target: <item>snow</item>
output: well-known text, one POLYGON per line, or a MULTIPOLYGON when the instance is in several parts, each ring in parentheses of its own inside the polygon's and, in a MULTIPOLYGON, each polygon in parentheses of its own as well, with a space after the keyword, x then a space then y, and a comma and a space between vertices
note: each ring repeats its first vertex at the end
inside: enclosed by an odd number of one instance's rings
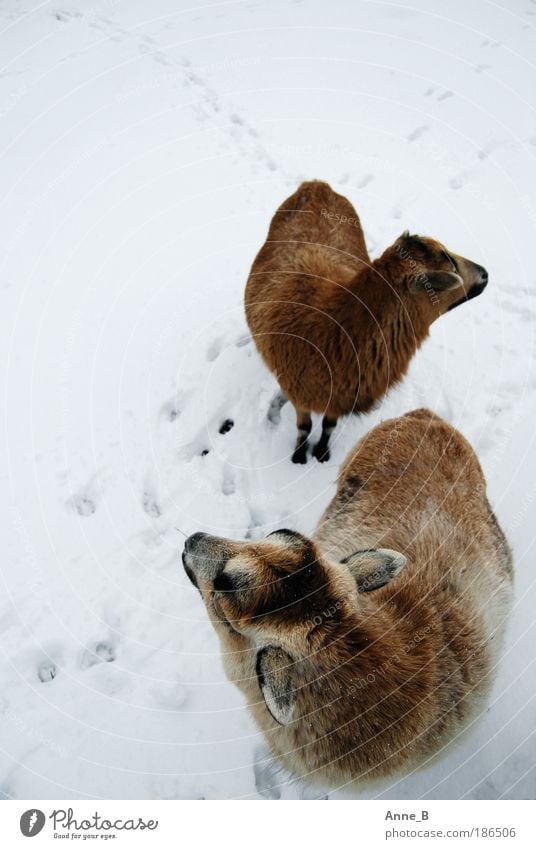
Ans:
POLYGON ((534 0, 373 2, 369 0, 232 2, 82 0, 5 0, 0 11, 0 252, 3 463, 0 631, 0 794, 6 798, 305 798, 320 792, 294 782, 269 759, 240 695, 224 678, 215 634, 180 565, 183 531, 258 537, 282 525, 310 533, 333 492, 337 468, 358 437, 386 418, 426 404, 462 430, 480 454, 494 508, 515 550, 516 601, 501 669, 486 713, 457 750, 427 769, 361 795, 388 798, 534 798, 536 791, 534 626, 535 450, 535 207, 534 0), (294 423, 290 404, 282 408, 279 424, 265 418, 277 386, 250 342, 241 305, 245 280, 274 210, 303 178, 324 178, 356 204, 375 256, 405 229, 428 234, 489 268, 487 293, 438 320, 404 381, 373 413, 338 425, 329 464, 291 465, 294 423), (218 431, 227 418, 235 424, 226 434, 218 431))

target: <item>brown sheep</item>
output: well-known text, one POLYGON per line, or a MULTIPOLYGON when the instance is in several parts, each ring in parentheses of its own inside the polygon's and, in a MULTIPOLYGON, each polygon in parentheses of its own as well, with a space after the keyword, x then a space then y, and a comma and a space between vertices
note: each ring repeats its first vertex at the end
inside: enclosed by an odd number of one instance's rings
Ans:
POLYGON ((277 378, 283 392, 296 408, 298 439, 292 459, 297 463, 307 462, 307 442, 311 429, 311 412, 323 414, 322 436, 312 451, 320 462, 329 459, 328 441, 339 417, 345 414, 367 412, 405 373, 413 355, 427 336, 432 322, 445 312, 483 292, 489 276, 482 266, 451 252, 435 240, 405 233, 374 262, 369 258, 359 217, 347 199, 333 191, 325 182, 305 182, 279 208, 271 222, 267 240, 255 258, 245 290, 246 317, 261 357, 277 378))
POLYGON ((375 427, 357 446, 341 468, 337 491, 320 522, 313 540, 293 531, 279 530, 260 541, 236 542, 199 533, 187 538, 183 555, 185 571, 199 589, 221 643, 224 666, 229 679, 239 687, 275 755, 295 774, 337 786, 347 782, 383 779, 423 766, 455 739, 482 712, 497 665, 505 622, 511 604, 512 564, 510 550, 487 500, 484 477, 473 449, 455 429, 428 410, 418 410, 375 427))

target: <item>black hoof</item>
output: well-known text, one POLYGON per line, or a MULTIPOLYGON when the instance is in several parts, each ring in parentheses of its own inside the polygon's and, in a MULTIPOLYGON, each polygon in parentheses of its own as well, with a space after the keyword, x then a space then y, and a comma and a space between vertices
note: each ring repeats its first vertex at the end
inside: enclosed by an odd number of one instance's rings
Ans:
POLYGON ((329 448, 325 448, 319 443, 314 446, 313 451, 313 455, 317 460, 317 461, 322 463, 329 461, 330 457, 330 452, 329 448))
POLYGON ((304 447, 300 447, 293 452, 292 459, 293 464, 307 464, 307 449, 304 447))

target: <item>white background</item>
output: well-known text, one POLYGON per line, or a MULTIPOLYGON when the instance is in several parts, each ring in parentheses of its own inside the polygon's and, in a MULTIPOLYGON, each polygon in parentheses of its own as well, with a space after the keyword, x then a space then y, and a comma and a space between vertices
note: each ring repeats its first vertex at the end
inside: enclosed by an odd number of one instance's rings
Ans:
POLYGON ((0 793, 7 798, 298 798, 319 792, 291 781, 271 764, 238 692, 226 682, 206 614, 180 566, 181 530, 256 537, 284 525, 309 533, 333 493, 337 468, 357 438, 383 419, 426 404, 462 430, 479 452, 496 512, 513 546, 517 573, 515 606, 502 668, 487 711, 462 746, 432 768, 363 795, 391 798, 535 798, 534 538, 536 500, 534 434, 536 375, 534 364, 536 206, 534 201, 536 136, 534 51, 536 12, 535 0, 411 0, 407 3, 348 0, 198 2, 179 0, 32 3, 3 0, 0 12, 0 254, 2 403, 0 661, 0 793), (242 308, 244 282, 276 206, 305 178, 324 178, 356 204, 374 257, 405 229, 430 235, 488 268, 491 280, 485 294, 437 321, 405 380, 372 414, 341 422, 334 436, 331 463, 295 467, 289 461, 295 426, 289 405, 276 429, 266 424, 266 409, 276 387, 248 339, 242 308), (236 426, 224 437, 217 429, 230 416, 236 426))

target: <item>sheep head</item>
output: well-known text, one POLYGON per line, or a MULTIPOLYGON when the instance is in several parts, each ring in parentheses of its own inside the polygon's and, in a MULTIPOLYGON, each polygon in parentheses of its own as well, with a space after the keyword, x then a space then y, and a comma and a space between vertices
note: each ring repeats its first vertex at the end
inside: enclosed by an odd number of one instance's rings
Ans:
POLYGON ((482 266, 449 250, 441 243, 431 238, 411 234, 406 230, 386 252, 390 265, 395 267, 397 273, 393 276, 409 294, 420 299, 424 309, 428 308, 436 317, 477 296, 485 289, 488 281, 488 273, 482 266))
POLYGON ((288 724, 293 718, 299 690, 322 669, 325 644, 339 645, 355 625, 354 619, 359 610, 361 593, 370 593, 389 583, 404 567, 406 559, 402 554, 388 549, 375 549, 356 552, 339 564, 325 560, 315 543, 301 534, 284 529, 274 532, 260 542, 237 542, 198 533, 186 539, 182 562, 190 579, 199 590, 216 629, 240 637, 244 645, 234 651, 245 651, 247 647, 255 652, 255 672, 262 697, 270 714, 281 725, 288 724))

